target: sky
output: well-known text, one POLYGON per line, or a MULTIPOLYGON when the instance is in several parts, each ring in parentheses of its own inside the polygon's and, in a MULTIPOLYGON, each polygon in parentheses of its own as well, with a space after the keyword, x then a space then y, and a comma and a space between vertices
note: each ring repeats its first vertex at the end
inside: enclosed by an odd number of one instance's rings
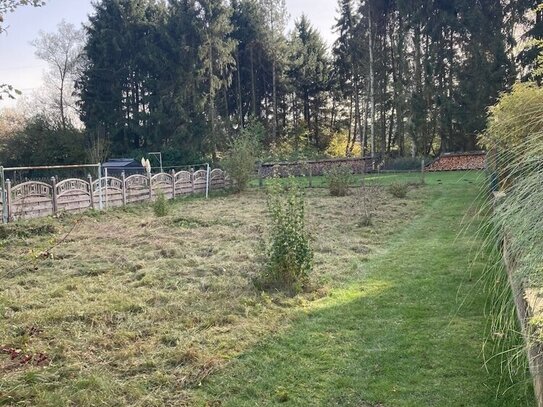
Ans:
MULTIPOLYGON (((27 95, 42 85, 43 70, 47 69, 45 63, 36 58, 30 42, 37 37, 40 31, 49 32, 54 32, 57 24, 63 19, 78 26, 86 22, 93 8, 90 0, 47 0, 47 4, 42 8, 26 7, 20 7, 16 11, 5 16, 4 28, 8 31, 0 34, 0 83, 9 83, 27 95)), ((313 24, 320 32, 326 42, 330 45, 334 39, 332 31, 336 14, 337 0, 286 0, 287 8, 290 16, 289 27, 293 26, 295 20, 305 13, 313 24)), ((0 108, 13 105, 13 101, 0 101, 0 108)))

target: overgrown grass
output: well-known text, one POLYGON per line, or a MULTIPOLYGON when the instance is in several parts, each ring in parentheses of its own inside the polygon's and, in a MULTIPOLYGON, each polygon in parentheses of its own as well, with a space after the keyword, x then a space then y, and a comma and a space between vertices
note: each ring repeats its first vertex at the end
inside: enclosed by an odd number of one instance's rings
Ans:
POLYGON ((33 406, 124 406, 192 405, 193 390, 231 359, 250 349, 260 340, 287 327, 289 322, 298 312, 360 273, 359 266, 371 253, 380 251, 384 243, 415 216, 421 205, 420 198, 400 203, 390 201, 384 189, 375 189, 373 201, 374 227, 365 229, 357 225, 357 197, 331 198, 325 189, 307 191, 307 219, 315 255, 311 282, 315 290, 294 297, 280 292, 261 292, 253 286, 254 277, 262 273, 257 244, 266 233, 266 193, 254 190, 237 196, 218 196, 208 201, 192 198, 172 203, 168 216, 155 218, 152 206, 129 206, 121 209, 21 223, 13 227, 0 245, 0 347, 19 349, 26 355, 46 354, 47 360, 38 366, 33 363, 20 364, 21 358, 0 352, 0 403, 33 406), (34 233, 41 224, 53 225, 47 234, 34 233))
POLYGON ((473 301, 461 307, 457 288, 463 283, 461 294, 470 290, 480 271, 479 264, 469 272, 466 253, 475 242, 454 239, 462 215, 477 188, 475 176, 456 174, 429 174, 426 186, 404 200, 391 199, 384 186, 371 185, 372 226, 360 226, 359 193, 334 199, 323 189, 306 190, 307 219, 315 255, 311 291, 293 296, 281 292, 257 290, 252 282, 261 271, 257 244, 266 233, 266 194, 255 189, 236 196, 219 196, 211 200, 189 199, 172 203, 169 215, 157 219, 151 206, 136 206, 112 211, 28 223, 32 228, 43 222, 54 226, 44 235, 24 234, 25 222, 0 245, 0 348, 20 349, 34 359, 21 365, 22 357, 0 352, 0 404, 31 406, 96 406, 271 405, 282 401, 289 405, 315 405, 456 406, 529 405, 521 386, 516 385, 502 396, 496 371, 491 363, 488 374, 482 367, 483 294, 477 291, 473 301), (47 358, 38 364, 40 353, 47 358))

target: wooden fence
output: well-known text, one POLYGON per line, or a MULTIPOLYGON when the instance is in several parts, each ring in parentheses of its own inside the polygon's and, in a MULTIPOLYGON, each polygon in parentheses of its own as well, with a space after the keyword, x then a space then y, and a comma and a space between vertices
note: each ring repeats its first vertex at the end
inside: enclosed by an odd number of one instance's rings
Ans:
POLYGON ((106 209, 136 203, 153 201, 161 191, 168 200, 185 195, 205 193, 209 191, 224 189, 230 183, 222 169, 214 169, 209 172, 205 170, 200 170, 193 172, 186 171, 141 175, 137 174, 125 177, 124 172, 120 178, 107 176, 94 180, 90 175, 87 179, 75 178, 67 179, 59 182, 53 177, 49 183, 38 181, 29 181, 12 186, 10 180, 6 180, 6 193, 0 192, 0 214, 7 208, 7 221, 11 222, 22 219, 27 219, 59 214, 79 212, 89 209, 106 209))

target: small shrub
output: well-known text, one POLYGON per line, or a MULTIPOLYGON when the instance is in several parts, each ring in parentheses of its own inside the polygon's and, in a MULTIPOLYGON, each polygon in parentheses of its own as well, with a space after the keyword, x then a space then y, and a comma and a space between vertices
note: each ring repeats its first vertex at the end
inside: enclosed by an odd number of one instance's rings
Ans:
POLYGON ((272 285, 278 285, 298 292, 307 286, 310 272, 313 265, 313 252, 310 246, 309 237, 305 225, 305 218, 304 197, 297 184, 293 183, 287 188, 283 188, 278 184, 272 185, 268 197, 268 209, 271 225, 270 245, 267 258, 266 281, 272 285))
POLYGON ((230 143, 228 151, 223 163, 226 172, 233 182, 234 188, 236 192, 240 192, 246 189, 250 181, 255 175, 255 165, 258 158, 259 143, 258 138, 257 127, 253 126, 249 126, 241 132, 241 134, 230 143))
POLYGON ((366 187, 365 179, 362 177, 362 183, 361 187, 358 191, 357 201, 359 205, 355 205, 358 209, 359 213, 359 220, 357 224, 360 227, 370 227, 373 223, 372 202, 372 191, 366 187))
POLYGON ((163 217, 167 215, 169 210, 169 205, 163 192, 159 191, 153 204, 153 211, 156 217, 163 217))
POLYGON ((332 196, 344 196, 348 195, 349 191, 349 187, 352 183, 353 179, 352 171, 350 167, 345 165, 338 165, 340 166, 335 166, 326 173, 328 186, 332 196))
POLYGON ((407 194, 408 190, 408 185, 404 183, 394 183, 390 185, 388 189, 392 196, 396 198, 405 198, 407 194))

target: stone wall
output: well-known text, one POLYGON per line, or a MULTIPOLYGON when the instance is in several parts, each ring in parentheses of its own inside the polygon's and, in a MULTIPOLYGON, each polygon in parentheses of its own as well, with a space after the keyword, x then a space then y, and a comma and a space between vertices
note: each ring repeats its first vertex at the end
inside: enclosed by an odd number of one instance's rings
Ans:
POLYGON ((266 178, 276 175, 281 177, 294 176, 321 176, 334 167, 342 165, 351 167, 353 173, 358 174, 372 170, 372 161, 370 157, 364 158, 352 158, 330 159, 315 160, 291 162, 281 162, 263 163, 259 169, 259 177, 266 178))

